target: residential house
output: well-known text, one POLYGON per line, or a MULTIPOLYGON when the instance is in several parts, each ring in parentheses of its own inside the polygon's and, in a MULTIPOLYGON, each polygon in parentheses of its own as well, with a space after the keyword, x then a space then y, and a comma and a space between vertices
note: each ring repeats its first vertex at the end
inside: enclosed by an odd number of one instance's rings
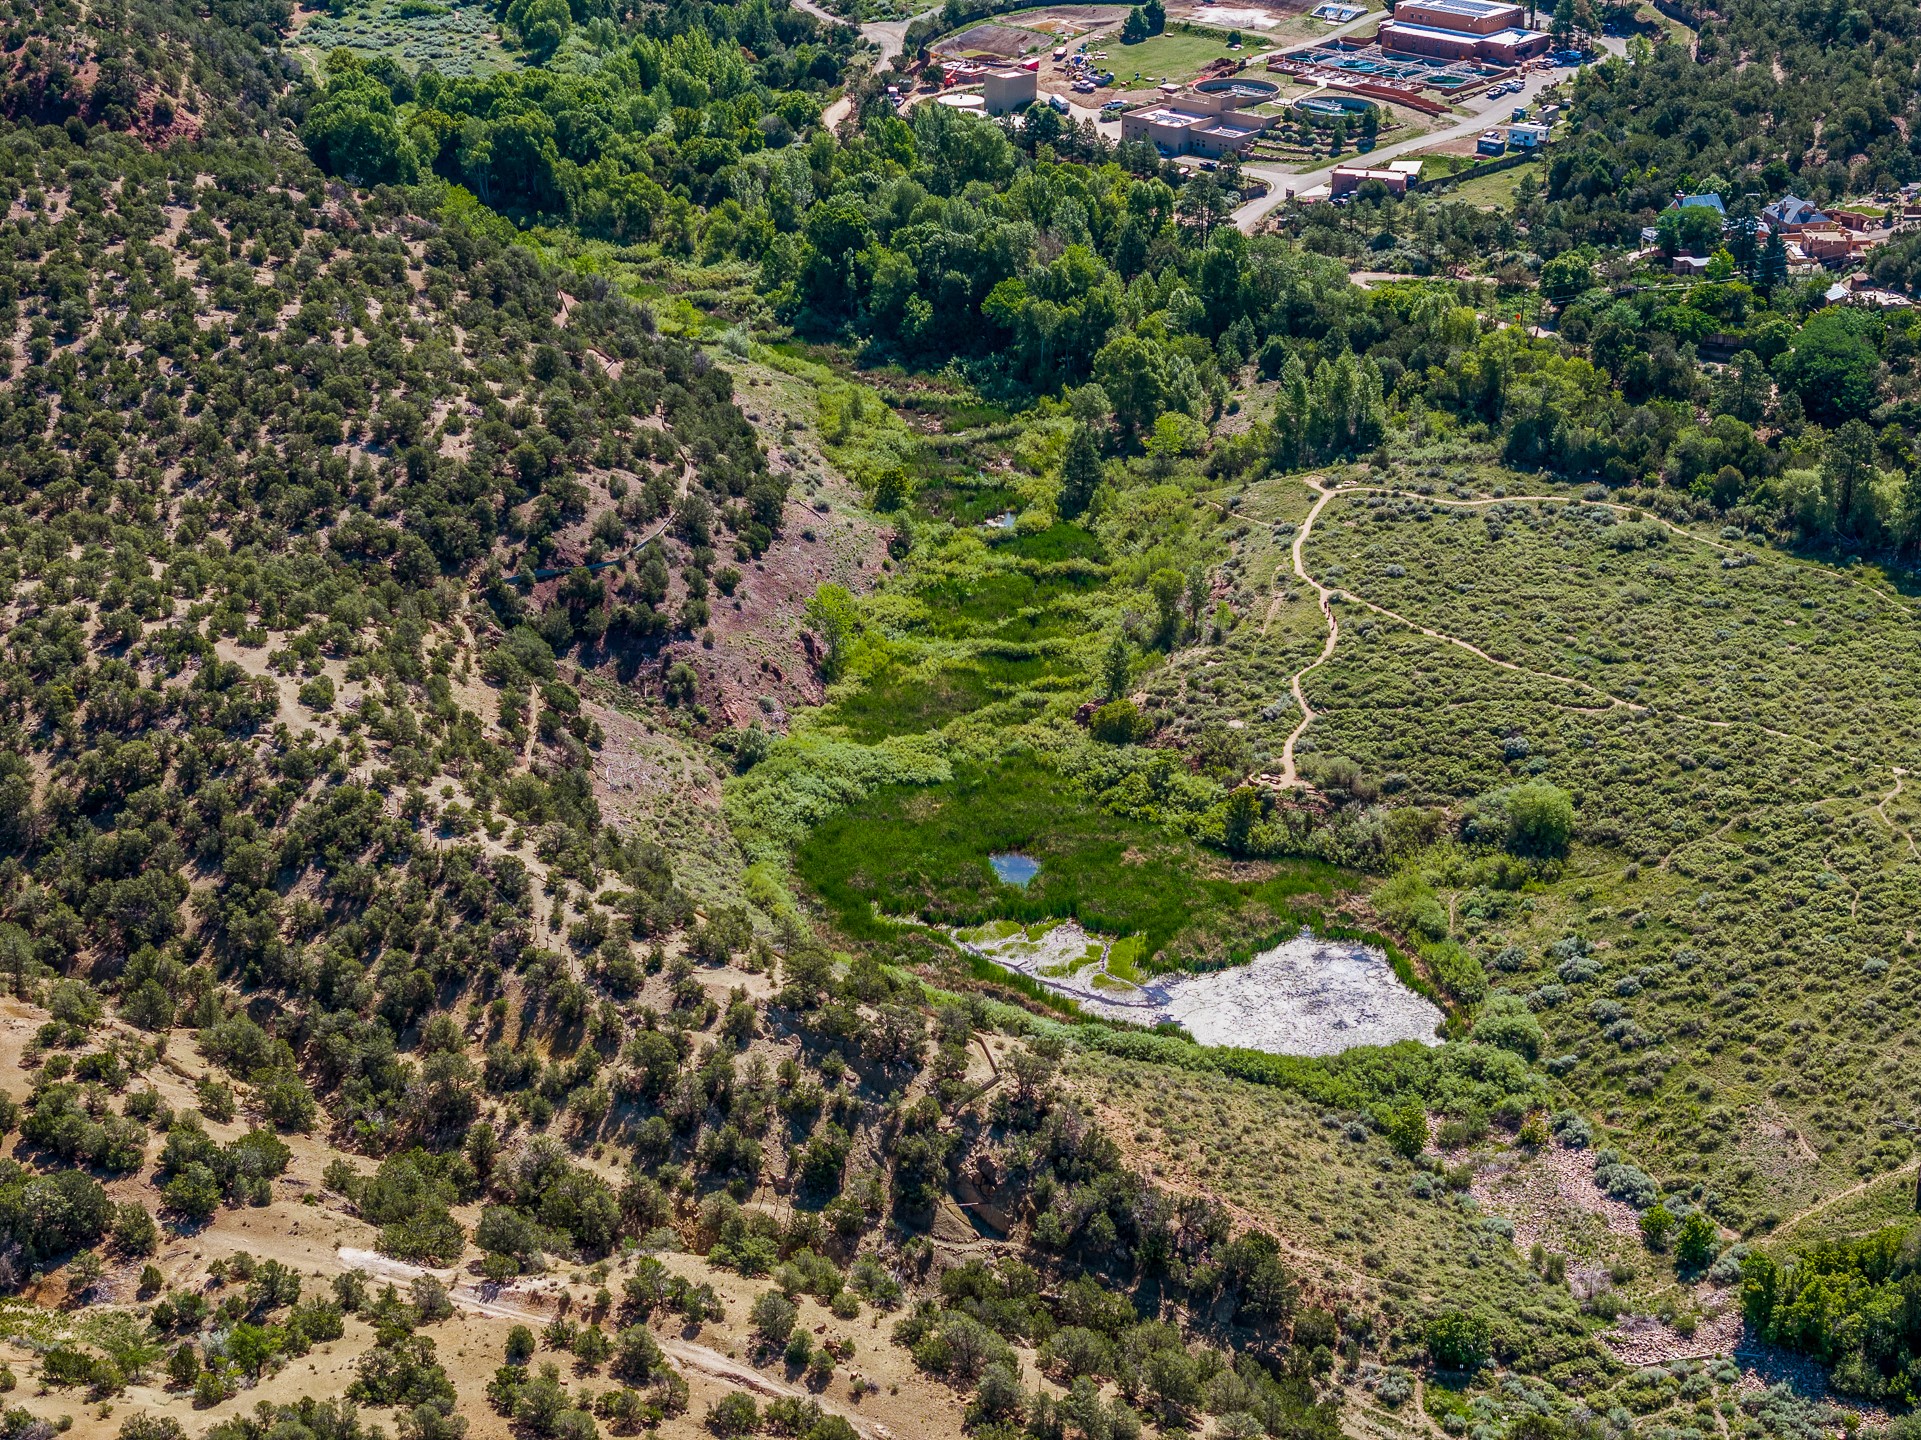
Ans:
POLYGON ((1830 218, 1811 202, 1787 194, 1763 209, 1761 219, 1772 229, 1779 229, 1784 235, 1793 235, 1810 228, 1826 226, 1830 218))
POLYGON ((1356 193, 1362 185, 1371 180, 1381 182, 1393 196, 1402 196, 1406 194, 1411 176, 1401 170, 1337 166, 1330 175, 1330 195, 1335 198, 1356 193))
POLYGON ((1828 212, 1835 223, 1854 234, 1883 231, 1889 227, 1885 215, 1877 213, 1838 207, 1828 212))
POLYGON ((1845 263, 1863 256, 1874 243, 1866 237, 1854 235, 1835 224, 1819 228, 1805 229, 1798 234, 1796 239, 1802 251, 1809 259, 1828 266, 1845 263))
POLYGON ((1667 209, 1703 208, 1709 208, 1725 216, 1725 204, 1718 194, 1709 193, 1697 195, 1677 195, 1667 209))

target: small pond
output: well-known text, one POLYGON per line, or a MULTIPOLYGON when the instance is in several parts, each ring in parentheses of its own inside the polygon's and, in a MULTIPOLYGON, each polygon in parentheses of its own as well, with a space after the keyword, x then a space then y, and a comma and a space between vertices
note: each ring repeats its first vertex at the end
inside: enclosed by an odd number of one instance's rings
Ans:
POLYGON ((989 864, 1001 882, 1023 888, 1027 886, 1039 871, 1041 865, 1034 858, 1018 852, 995 853, 989 856, 989 864))

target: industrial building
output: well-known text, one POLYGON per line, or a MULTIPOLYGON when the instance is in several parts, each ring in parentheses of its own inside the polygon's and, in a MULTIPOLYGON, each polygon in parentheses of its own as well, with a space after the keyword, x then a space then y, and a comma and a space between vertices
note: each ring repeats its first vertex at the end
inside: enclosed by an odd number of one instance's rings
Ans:
POLYGON ((1013 112, 1034 103, 1038 97, 1038 77, 1036 73, 1022 68, 997 68, 983 71, 981 78, 982 93, 987 113, 997 115, 1013 112))
POLYGON ((1270 117, 1235 108, 1236 95, 1230 91, 1212 93, 1163 87, 1165 98, 1159 103, 1122 115, 1122 141, 1149 141, 1165 155, 1194 154, 1213 157, 1250 152, 1257 138, 1274 122, 1270 117))
POLYGON ((1491 0, 1404 0, 1381 26, 1377 39, 1382 50, 1452 61, 1472 59, 1512 65, 1547 51, 1551 42, 1547 34, 1525 28, 1523 7, 1491 0))

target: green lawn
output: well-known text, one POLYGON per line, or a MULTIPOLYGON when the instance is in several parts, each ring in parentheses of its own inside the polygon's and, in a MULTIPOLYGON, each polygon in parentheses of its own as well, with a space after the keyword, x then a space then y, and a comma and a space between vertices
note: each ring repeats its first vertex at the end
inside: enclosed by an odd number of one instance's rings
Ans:
POLYGON ((1462 181, 1446 192, 1449 199, 1471 204, 1481 208, 1507 208, 1513 204, 1515 192, 1523 176, 1530 175, 1540 176, 1541 163, 1537 160, 1489 175, 1473 177, 1462 181))
POLYGON ((1116 38, 1104 43, 1108 58, 1104 65, 1114 72, 1121 87, 1127 86, 1138 72, 1146 84, 1163 80, 1183 82, 1193 79, 1206 64, 1222 58, 1241 58, 1251 52, 1246 48, 1239 52, 1229 51, 1224 30, 1217 35, 1199 35, 1184 33, 1165 33, 1133 45, 1123 44, 1116 38))

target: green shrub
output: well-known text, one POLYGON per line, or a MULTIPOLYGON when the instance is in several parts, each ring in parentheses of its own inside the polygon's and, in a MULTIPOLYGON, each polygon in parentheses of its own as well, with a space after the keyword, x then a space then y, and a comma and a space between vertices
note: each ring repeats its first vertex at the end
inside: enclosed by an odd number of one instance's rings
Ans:
POLYGON ((1542 1029, 1524 1000, 1513 994, 1498 994, 1488 998, 1475 1022, 1472 1034, 1477 1041, 1511 1051, 1531 1061, 1539 1057, 1544 1039, 1542 1029))
POLYGON ((1152 734, 1152 725, 1131 700, 1117 699, 1102 705, 1094 711, 1089 723, 1089 732, 1093 738, 1105 744, 1116 745, 1138 744, 1152 734))
POLYGON ((1465 947, 1451 939, 1420 945, 1419 954, 1438 984, 1457 1001, 1464 1005, 1477 1005, 1486 996, 1488 984, 1485 972, 1480 963, 1465 947))
POLYGON ((1483 1316, 1452 1310, 1435 1317, 1426 1327, 1425 1338, 1430 1357, 1437 1366, 1444 1369, 1471 1372, 1487 1364, 1492 1355, 1492 1326, 1483 1316))

